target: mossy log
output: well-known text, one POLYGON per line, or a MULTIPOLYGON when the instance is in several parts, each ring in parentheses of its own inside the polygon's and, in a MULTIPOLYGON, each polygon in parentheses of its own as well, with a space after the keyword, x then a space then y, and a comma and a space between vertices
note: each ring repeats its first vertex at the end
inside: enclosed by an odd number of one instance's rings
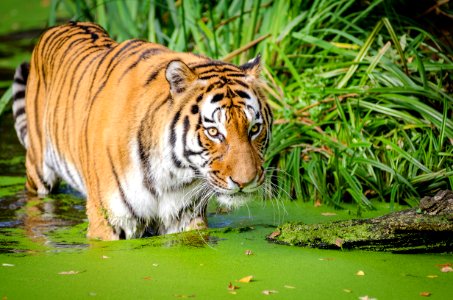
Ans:
POLYGON ((356 249, 397 252, 402 253, 443 252, 453 252, 453 191, 439 191, 434 197, 424 197, 420 202, 420 207, 392 213, 379 217, 370 219, 341 221, 319 224, 288 223, 283 225, 267 237, 268 240, 278 243, 300 246, 328 249, 356 249))

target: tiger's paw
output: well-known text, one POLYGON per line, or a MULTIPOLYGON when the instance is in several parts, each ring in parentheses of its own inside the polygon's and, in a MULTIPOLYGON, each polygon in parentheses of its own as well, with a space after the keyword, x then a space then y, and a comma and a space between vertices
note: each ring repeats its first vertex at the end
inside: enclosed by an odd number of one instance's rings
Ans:
POLYGON ((106 224, 98 224, 98 226, 94 226, 94 225, 90 223, 88 227, 87 236, 88 239, 93 239, 107 241, 118 240, 120 239, 120 235, 114 231, 112 227, 106 224))

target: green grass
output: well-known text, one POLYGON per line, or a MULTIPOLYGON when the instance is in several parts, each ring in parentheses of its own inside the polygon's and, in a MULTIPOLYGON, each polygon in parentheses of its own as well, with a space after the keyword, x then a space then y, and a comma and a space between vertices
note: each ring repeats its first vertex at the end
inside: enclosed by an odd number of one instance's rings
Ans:
POLYGON ((453 60, 436 38, 412 22, 391 13, 391 1, 375 0, 367 2, 348 0, 280 1, 265 0, 257 1, 246 0, 219 1, 212 5, 210 1, 180 1, 52 0, 50 24, 56 24, 56 10, 64 9, 76 20, 97 21, 120 41, 131 38, 142 38, 165 45, 176 51, 191 51, 241 64, 261 52, 264 59, 263 76, 275 115, 274 136, 268 152, 267 166, 272 170, 271 179, 284 197, 339 206, 346 202, 355 202, 359 210, 372 208, 375 201, 416 205, 419 197, 439 189, 453 189, 453 109, 452 82, 453 60))

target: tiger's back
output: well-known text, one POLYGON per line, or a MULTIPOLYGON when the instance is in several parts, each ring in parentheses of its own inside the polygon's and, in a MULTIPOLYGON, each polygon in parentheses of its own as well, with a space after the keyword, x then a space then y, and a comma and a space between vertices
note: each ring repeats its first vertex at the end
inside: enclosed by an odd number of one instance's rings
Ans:
MULTIPOLYGON (((262 123, 270 130, 270 111, 258 86, 254 87, 250 79, 241 81, 247 70, 188 53, 176 53, 160 45, 133 39, 117 44, 100 26, 90 23, 74 23, 52 28, 43 34, 32 55, 25 96, 27 131, 22 136, 26 148, 27 190, 46 195, 61 178, 87 196, 87 212, 90 223, 88 236, 108 239, 138 237, 153 223, 157 233, 177 232, 184 229, 194 219, 185 212, 201 211, 194 214, 201 217, 205 204, 199 205, 193 199, 202 198, 199 180, 200 174, 205 172, 203 164, 215 165, 212 159, 215 143, 203 135, 202 109, 218 109, 222 106, 210 107, 221 103, 227 97, 233 98, 232 85, 254 90, 256 106, 248 109, 258 115, 258 109, 263 111, 262 123), (222 99, 215 99, 218 89, 222 89, 222 99), (212 99, 206 100, 210 91, 212 99), (184 200, 187 194, 194 194, 184 200)), ((263 138, 262 149, 249 148, 238 151, 249 152, 252 165, 243 165, 248 169, 262 168, 262 153, 267 145, 269 137, 263 138)), ((22 114, 18 108, 16 115, 17 129, 22 114)), ((235 114, 250 120, 254 118, 242 112, 235 114)), ((219 120, 229 118, 228 113, 223 112, 219 120)), ((251 63, 250 72, 256 67, 251 63)))

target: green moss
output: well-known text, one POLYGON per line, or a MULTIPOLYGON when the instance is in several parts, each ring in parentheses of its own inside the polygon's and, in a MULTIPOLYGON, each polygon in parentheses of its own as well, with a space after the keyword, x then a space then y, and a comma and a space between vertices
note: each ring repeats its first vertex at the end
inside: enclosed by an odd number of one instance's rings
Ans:
POLYGON ((278 242, 294 245, 325 248, 330 248, 334 245, 341 246, 339 245, 349 241, 357 241, 377 238, 377 235, 371 229, 371 225, 367 224, 352 226, 352 221, 346 221, 340 226, 332 226, 332 223, 322 224, 313 224, 309 225, 301 223, 289 223, 279 227, 280 234, 277 238, 278 242))

